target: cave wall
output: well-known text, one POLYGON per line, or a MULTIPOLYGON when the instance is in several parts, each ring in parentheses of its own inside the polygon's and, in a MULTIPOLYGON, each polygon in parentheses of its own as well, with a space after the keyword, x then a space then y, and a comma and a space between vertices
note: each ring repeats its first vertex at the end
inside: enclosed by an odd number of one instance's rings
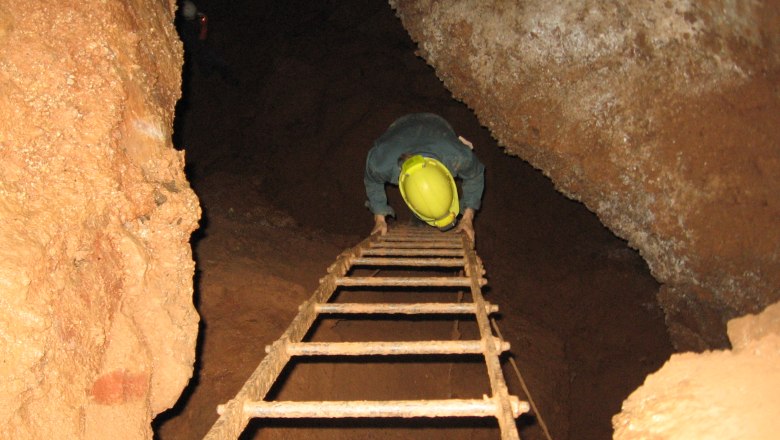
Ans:
POLYGON ((776 127, 780 112, 779 64, 780 1, 735 2, 724 0, 693 2, 687 0, 599 2, 578 0, 505 2, 468 0, 442 2, 430 0, 389 0, 419 48, 419 54, 431 64, 454 97, 468 104, 509 154, 518 155, 543 171, 563 194, 588 206, 612 232, 623 238, 645 258, 653 275, 663 284, 659 296, 673 343, 680 351, 729 346, 725 324, 733 317, 755 312, 780 299, 780 132, 776 127))
POLYGON ((733 319, 728 324, 728 333, 733 350, 717 350, 704 353, 677 353, 658 371, 648 376, 644 384, 624 401, 621 413, 613 417, 614 440, 664 439, 669 440, 712 439, 738 439, 769 440, 777 438, 777 417, 780 412, 780 397, 777 392, 780 387, 780 302, 767 307, 762 313, 733 319))
POLYGON ((180 95, 182 48, 172 24, 174 0, 107 0, 99 2, 28 0, 0 0, 0 265, 0 420, 5 438, 67 438, 72 439, 151 438, 150 419, 174 404, 191 375, 199 319, 192 302, 193 263, 189 240, 200 215, 198 201, 185 178, 183 153, 172 149, 171 134, 174 105, 180 95))

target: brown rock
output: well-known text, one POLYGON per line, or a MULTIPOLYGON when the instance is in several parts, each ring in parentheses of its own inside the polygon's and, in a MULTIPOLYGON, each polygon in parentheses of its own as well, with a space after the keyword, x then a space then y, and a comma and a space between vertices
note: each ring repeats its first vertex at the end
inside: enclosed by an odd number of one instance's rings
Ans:
POLYGON ((193 262, 188 241, 199 217, 198 202, 183 174, 184 154, 173 150, 170 139, 174 105, 180 94, 181 46, 172 25, 174 3, 146 1, 64 2, 0 0, 0 220, 0 378, 0 421, 6 438, 150 438, 150 418, 174 404, 192 373, 198 318, 192 303, 193 262))
POLYGON ((708 352, 699 354, 687 353, 675 355, 657 372, 649 376, 643 385, 624 401, 621 413, 613 418, 614 438, 621 440, 644 439, 660 439, 673 440, 715 438, 768 440, 777 438, 777 418, 780 412, 780 352, 780 302, 758 315, 753 315, 733 320, 728 324, 734 350, 708 352))
POLYGON ((419 51, 456 98, 468 104, 509 153, 521 156, 548 175, 562 193, 587 205, 608 228, 642 253, 655 277, 664 284, 660 298, 676 348, 701 350, 727 346, 726 323, 730 318, 759 311, 780 298, 780 197, 780 131, 776 127, 780 111, 780 61, 777 1, 737 4, 720 0, 702 3, 625 1, 618 3, 536 0, 521 2, 390 0, 406 28, 419 45, 419 51))
POLYGON ((761 313, 756 315, 749 315, 729 321, 728 326, 728 332, 731 343, 735 350, 742 350, 746 348, 754 341, 759 340, 766 336, 774 334, 780 335, 780 302, 768 307, 761 313))

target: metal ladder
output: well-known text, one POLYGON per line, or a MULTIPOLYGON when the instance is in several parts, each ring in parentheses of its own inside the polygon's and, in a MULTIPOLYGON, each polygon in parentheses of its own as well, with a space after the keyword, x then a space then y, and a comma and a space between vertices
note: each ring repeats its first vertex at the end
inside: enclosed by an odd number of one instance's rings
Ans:
POLYGON ((529 404, 509 394, 499 359, 500 354, 509 349, 509 344, 494 335, 490 325, 489 315, 499 308, 484 301, 480 288, 486 284, 483 266, 466 234, 441 233, 431 228, 411 227, 395 227, 384 236, 372 236, 337 257, 311 298, 301 305, 298 314, 281 337, 266 349, 267 354, 234 398, 218 407, 219 418, 204 438, 210 440, 237 439, 251 418, 346 418, 411 417, 496 417, 503 440, 520 439, 514 419, 529 410, 529 404), (263 400, 292 356, 452 355, 483 354, 493 395, 479 399, 407 400, 379 401, 267 401, 263 400), (380 314, 454 315, 471 314, 475 317, 481 338, 476 340, 462 340, 394 342, 301 342, 319 315, 380 314), (473 303, 341 303, 329 302, 338 288, 343 286, 380 287, 461 287, 470 289, 473 303), (367 277, 347 276, 354 267, 379 267, 460 268, 465 276, 367 277))

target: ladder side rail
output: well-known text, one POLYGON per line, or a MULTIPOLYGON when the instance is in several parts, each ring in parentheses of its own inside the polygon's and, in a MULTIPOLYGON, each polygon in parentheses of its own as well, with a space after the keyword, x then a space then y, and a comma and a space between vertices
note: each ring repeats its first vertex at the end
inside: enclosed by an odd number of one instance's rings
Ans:
POLYGON ((497 402, 497 410, 496 417, 500 428, 502 440, 520 440, 506 382, 504 378, 499 357, 501 353, 491 341, 495 339, 486 311, 486 303, 481 292, 481 277, 485 271, 476 253, 472 242, 463 232, 462 237, 466 261, 465 272, 471 279, 471 287, 472 299, 476 306, 476 318, 479 330, 484 342, 484 356, 493 395, 497 402))

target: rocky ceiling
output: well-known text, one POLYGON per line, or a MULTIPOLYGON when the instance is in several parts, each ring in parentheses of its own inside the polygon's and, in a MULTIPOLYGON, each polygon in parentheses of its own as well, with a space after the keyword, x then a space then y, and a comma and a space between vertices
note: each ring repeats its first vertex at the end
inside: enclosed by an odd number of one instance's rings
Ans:
POLYGON ((468 104, 510 154, 518 155, 548 175, 562 193, 585 204, 611 230, 641 252, 655 277, 663 284, 659 294, 672 339, 680 351, 729 346, 725 322, 736 316, 759 311, 780 298, 780 134, 777 123, 780 114, 778 2, 690 1, 686 0, 605 2, 572 0, 507 2, 475 0, 441 2, 430 0, 389 0, 424 56, 456 98, 468 104))

